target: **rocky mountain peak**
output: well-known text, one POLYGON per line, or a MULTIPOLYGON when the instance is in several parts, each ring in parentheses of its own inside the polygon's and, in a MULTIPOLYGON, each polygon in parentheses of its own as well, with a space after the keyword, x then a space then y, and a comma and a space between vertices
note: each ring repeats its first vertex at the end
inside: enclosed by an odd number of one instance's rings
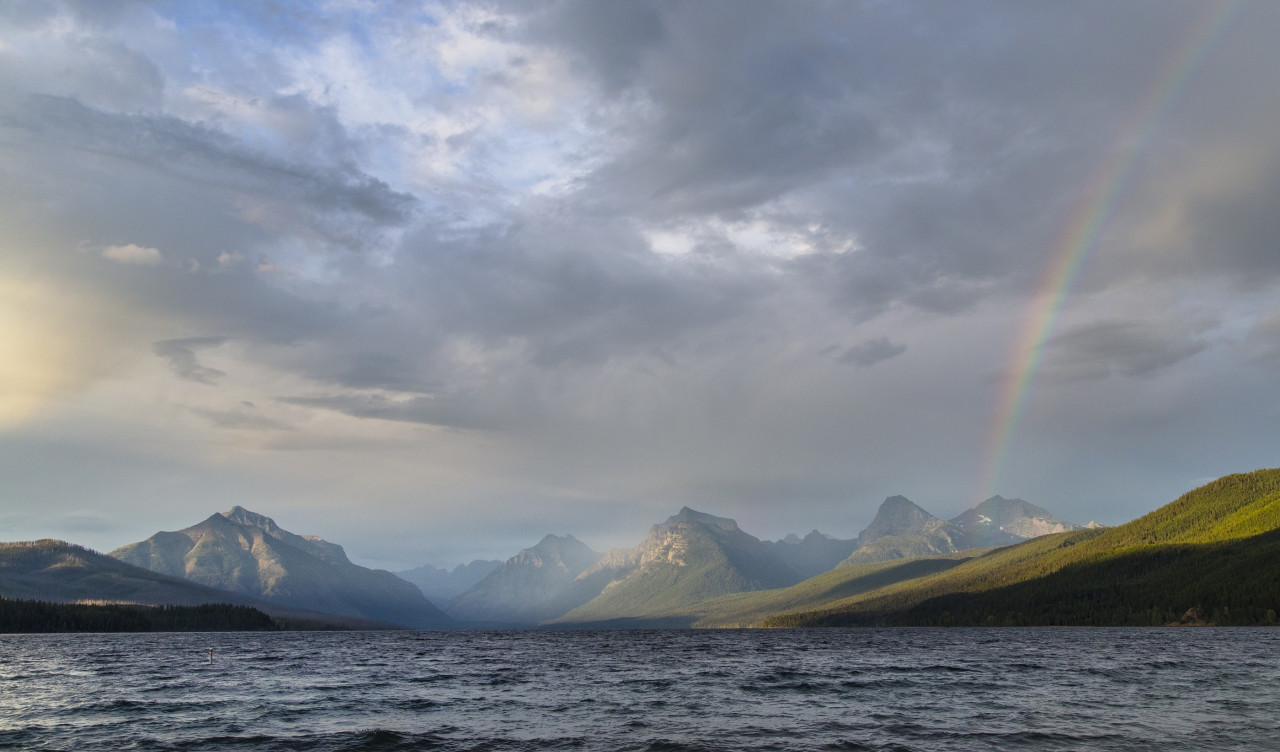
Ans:
POLYGON ((110 555, 119 560, 157 572, 292 607, 420 627, 444 624, 449 619, 424 598, 417 588, 387 572, 352 565, 341 546, 314 536, 301 536, 280 528, 272 519, 235 505, 229 512, 212 515, 206 520, 183 530, 157 533, 145 540, 116 549, 110 555))
POLYGON ((237 505, 220 515, 227 520, 240 525, 257 528, 265 531, 274 535, 282 530, 271 518, 251 511, 237 505))
POLYGON ((907 536, 921 534, 941 521, 936 517, 902 495, 889 496, 883 502, 871 524, 861 532, 858 538, 859 546, 864 546, 880 538, 888 536, 907 536))
POLYGON ((271 518, 236 505, 227 512, 213 515, 207 521, 215 524, 228 523, 242 527, 261 531, 275 540, 305 551, 312 555, 334 563, 350 564, 342 546, 332 543, 314 535, 299 535, 283 529, 271 518))
POLYGON ((984 546, 1009 544, 1043 535, 1079 529, 1079 526, 1056 518, 1046 510, 1021 499, 1008 499, 997 495, 989 498, 950 521, 968 534, 974 544, 984 546))
POLYGON ((730 532, 740 532, 738 525, 733 519, 720 517, 697 511, 685 506, 677 513, 661 524, 653 527, 655 531, 660 530, 664 531, 680 524, 699 524, 730 532))
POLYGON ((571 535, 559 536, 548 534, 535 546, 523 550, 508 560, 507 564, 540 567, 554 567, 565 571, 575 576, 582 571, 593 564, 600 558, 599 554, 571 535))

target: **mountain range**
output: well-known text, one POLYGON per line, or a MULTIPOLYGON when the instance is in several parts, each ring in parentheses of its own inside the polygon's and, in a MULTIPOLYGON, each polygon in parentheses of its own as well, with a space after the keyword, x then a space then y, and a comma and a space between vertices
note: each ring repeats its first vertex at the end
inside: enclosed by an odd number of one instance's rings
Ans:
POLYGON ((416 569, 458 589, 463 578, 479 579, 436 609, 416 586, 389 573, 351 564, 340 545, 283 530, 269 518, 238 507, 178 532, 163 532, 104 556, 60 541, 0 544, 0 596, 7 598, 138 603, 229 603, 297 617, 296 625, 320 615, 336 627, 393 623, 404 626, 707 627, 881 625, 1275 623, 1280 599, 1280 473, 1279 469, 1223 477, 1131 523, 1114 528, 1069 524, 1022 500, 993 497, 947 522, 901 496, 889 497, 857 539, 840 539, 818 532, 765 542, 741 530, 735 521, 686 508, 657 525, 637 547, 600 554, 570 535, 551 535, 503 562, 479 562, 453 571, 416 569))
POLYGON ((633 549, 615 549, 601 556, 571 537, 549 536, 503 563, 469 590, 444 604, 444 611, 459 621, 507 625, 560 624, 622 625, 631 624, 663 625, 695 603, 733 594, 783 588, 836 568, 930 555, 948 554, 970 548, 972 539, 989 546, 994 539, 1020 541, 1054 525, 1067 530, 1077 528, 1024 501, 994 497, 949 523, 941 520, 902 496, 886 498, 872 522, 856 539, 839 539, 814 530, 803 538, 793 535, 778 541, 762 541, 741 530, 735 521, 686 508, 651 529, 647 538, 633 549))

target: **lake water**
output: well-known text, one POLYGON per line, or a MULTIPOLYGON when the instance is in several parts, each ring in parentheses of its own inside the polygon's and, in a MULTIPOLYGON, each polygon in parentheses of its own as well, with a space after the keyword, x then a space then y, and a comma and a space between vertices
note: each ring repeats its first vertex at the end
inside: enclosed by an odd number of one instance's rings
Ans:
POLYGON ((1280 750, 1280 629, 855 629, 851 630, 532 632, 260 633, 101 635, 0 635, 0 749, 89 751, 106 750, 1058 750, 1280 750))

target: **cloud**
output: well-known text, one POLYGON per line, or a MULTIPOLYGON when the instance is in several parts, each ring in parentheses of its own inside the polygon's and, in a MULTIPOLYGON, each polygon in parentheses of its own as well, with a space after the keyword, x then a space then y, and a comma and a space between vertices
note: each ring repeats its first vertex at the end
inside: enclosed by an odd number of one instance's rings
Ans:
POLYGON ((116 262, 125 264, 148 265, 154 266, 160 264, 163 259, 161 252, 157 248, 144 247, 133 244, 110 246, 103 249, 102 255, 106 258, 116 262))
MULTIPOLYGON (((238 430, 271 431, 292 431, 296 428, 285 423, 243 410, 220 410, 192 407, 189 410, 194 414, 200 416, 219 428, 238 430)), ((248 407, 253 408, 250 403, 248 407)))
POLYGON ((318 519, 339 519, 356 493, 384 517, 406 514, 424 522, 417 546, 519 511, 521 525, 662 518, 667 503, 716 501, 753 531, 807 517, 858 531, 885 494, 960 505, 976 471, 972 437, 988 430, 993 364, 1006 362, 1016 328, 1101 169, 1125 167, 1037 374, 1008 474, 1008 490, 1067 515, 1084 504, 1144 511, 1179 478, 1205 476, 1264 454, 1271 425, 1216 433, 1189 404, 1236 428, 1254 419, 1245 405, 1273 402, 1277 328, 1257 313, 1275 310, 1280 92, 1266 76, 1280 66, 1280 4, 1242 3, 1135 140, 1134 117, 1197 23, 1181 3, 835 3, 499 2, 476 4, 222 4, 214 15, 149 3, 21 3, 0 9, 0 377, 2 436, 52 467, 85 467, 56 489, 15 459, 31 498, 77 498, 72 485, 107 451, 117 482, 93 498, 135 499, 139 481, 159 472, 183 485, 191 518, 230 493, 308 499, 318 519), (223 404, 190 402, 153 378, 153 355, 177 378, 218 387, 223 404), (191 446, 212 426, 233 432, 216 464, 191 446), (81 441, 98 453, 67 454, 63 427, 78 419, 81 441), (115 263, 79 263, 78 247, 115 263), (1082 474, 1119 455, 1126 466, 1082 474), (155 340, 177 331, 221 335, 155 340))
POLYGON ((170 115, 125 114, 93 109, 71 98, 30 94, 17 101, 0 101, 0 115, 10 127, 23 131, 39 145, 107 157, 187 185, 196 185, 235 208, 240 217, 268 231, 291 233, 356 252, 384 246, 383 232, 407 224, 419 203, 411 194, 393 190, 387 183, 341 161, 331 164, 295 161, 257 149, 205 123, 192 123, 170 115))
POLYGON ((836 358, 838 363, 851 364, 865 368, 897 356, 906 351, 906 346, 891 342, 886 336, 876 339, 868 340, 848 348, 836 358))
POLYGON ((334 410, 356 418, 406 422, 460 429, 492 429, 500 427, 501 421, 473 401, 457 396, 413 396, 405 398, 394 398, 381 395, 340 394, 338 395, 280 397, 277 401, 285 404, 334 410))
POLYGON ((1100 379, 1116 376, 1152 378, 1158 373, 1200 353, 1208 347, 1208 343, 1195 336, 1201 332, 1170 329, 1165 321, 1157 326, 1149 322, 1132 320, 1112 320, 1077 326, 1051 339, 1044 345, 1048 354, 1044 369, 1046 378, 1059 381, 1100 379))
POLYGON ((153 351, 156 355, 166 359, 172 372, 182 379, 215 387, 218 381, 227 374, 218 369, 200 365, 195 350, 221 346, 227 341, 227 337, 190 337, 158 341, 153 344, 153 351))

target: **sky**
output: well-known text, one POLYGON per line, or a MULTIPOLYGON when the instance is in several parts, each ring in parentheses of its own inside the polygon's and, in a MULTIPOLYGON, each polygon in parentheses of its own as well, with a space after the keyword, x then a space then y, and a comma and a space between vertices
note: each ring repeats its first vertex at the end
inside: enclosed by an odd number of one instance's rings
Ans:
POLYGON ((341 543, 357 563, 392 569, 507 557, 549 533, 572 534, 598 550, 633 544, 682 505, 728 517, 762 539, 813 530, 853 538, 887 495, 902 494, 945 519, 994 494, 1025 499, 1073 522, 1124 523, 1219 475, 1280 465, 1280 26, 1280 3, 1206 0, 871 2, 372 2, 151 2, 11 0, 0 5, 0 540, 58 537, 104 551, 244 505, 291 530, 341 543))

